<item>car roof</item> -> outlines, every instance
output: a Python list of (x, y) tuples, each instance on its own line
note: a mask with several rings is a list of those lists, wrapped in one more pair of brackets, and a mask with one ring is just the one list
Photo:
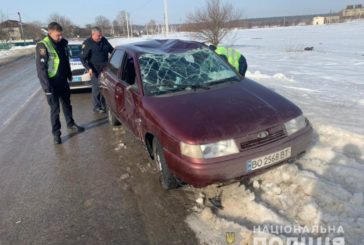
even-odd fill
[(208, 47), (204, 44), (199, 42), (176, 39), (165, 39), (161, 40), (156, 39), (140, 42), (132, 43), (121, 45), (116, 47), (116, 49), (125, 49), (128, 53), (133, 54), (139, 55), (147, 53), (156, 54), (182, 53), (191, 50), (200, 48), (204, 48)]

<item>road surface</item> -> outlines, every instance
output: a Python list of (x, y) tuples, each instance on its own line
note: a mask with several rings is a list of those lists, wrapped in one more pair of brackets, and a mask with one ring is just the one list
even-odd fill
[(0, 244), (169, 244), (198, 244), (195, 236), (184, 221), (188, 211), (193, 206), (193, 194), (184, 189), (172, 191), (163, 191), (159, 186), (157, 173), (142, 144), (135, 140), (132, 135), (123, 128), (109, 126), (105, 115), (93, 114), (91, 104), (91, 96), (89, 92), (73, 93), (71, 97), (76, 122), (86, 128), (86, 132), (79, 134), (69, 134), (65, 128), (65, 120), (61, 116), (63, 145), (54, 145), (49, 120), (49, 109), (36, 76), (34, 56), (27, 56), (0, 67)]

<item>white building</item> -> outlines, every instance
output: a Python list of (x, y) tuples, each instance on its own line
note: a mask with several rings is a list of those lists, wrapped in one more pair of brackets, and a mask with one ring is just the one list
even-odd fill
[(325, 23), (325, 17), (319, 16), (315, 17), (313, 19), (313, 25), (324, 25)]

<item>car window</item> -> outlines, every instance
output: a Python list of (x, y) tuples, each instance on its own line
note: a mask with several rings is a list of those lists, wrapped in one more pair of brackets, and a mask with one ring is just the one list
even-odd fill
[(136, 80), (136, 75), (134, 63), (134, 59), (131, 55), (127, 55), (122, 67), (123, 67), (121, 76), (121, 80), (125, 82), (127, 84), (132, 86), (133, 90), (138, 91), (138, 86)]
[(109, 67), (111, 72), (115, 75), (117, 75), (118, 71), (121, 66), (121, 65), (125, 52), (124, 50), (118, 50), (120, 49), (116, 50), (115, 51), (112, 56), (110, 60), (110, 64)]
[(206, 48), (199, 48), (182, 53), (162, 54), (144, 54), (140, 55), (139, 59), (144, 95), (151, 96), (175, 92), (196, 90), (196, 88), (207, 88), (221, 82), (225, 82), (233, 80), (240, 81), (235, 71), (212, 51)]
[(81, 54), (82, 46), (80, 45), (69, 45), (69, 52), (70, 58), (79, 58)]

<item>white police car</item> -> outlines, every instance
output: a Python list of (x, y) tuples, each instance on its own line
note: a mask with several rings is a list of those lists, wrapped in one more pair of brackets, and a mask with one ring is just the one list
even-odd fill
[(80, 57), (82, 48), (82, 44), (70, 44), (68, 45), (69, 49), (69, 56), (72, 75), (72, 80), (73, 81), (69, 82), (71, 90), (72, 89), (77, 89), (90, 88), (91, 86), (91, 82), (90, 84), (91, 79), (85, 68), (81, 62), (81, 61)]

